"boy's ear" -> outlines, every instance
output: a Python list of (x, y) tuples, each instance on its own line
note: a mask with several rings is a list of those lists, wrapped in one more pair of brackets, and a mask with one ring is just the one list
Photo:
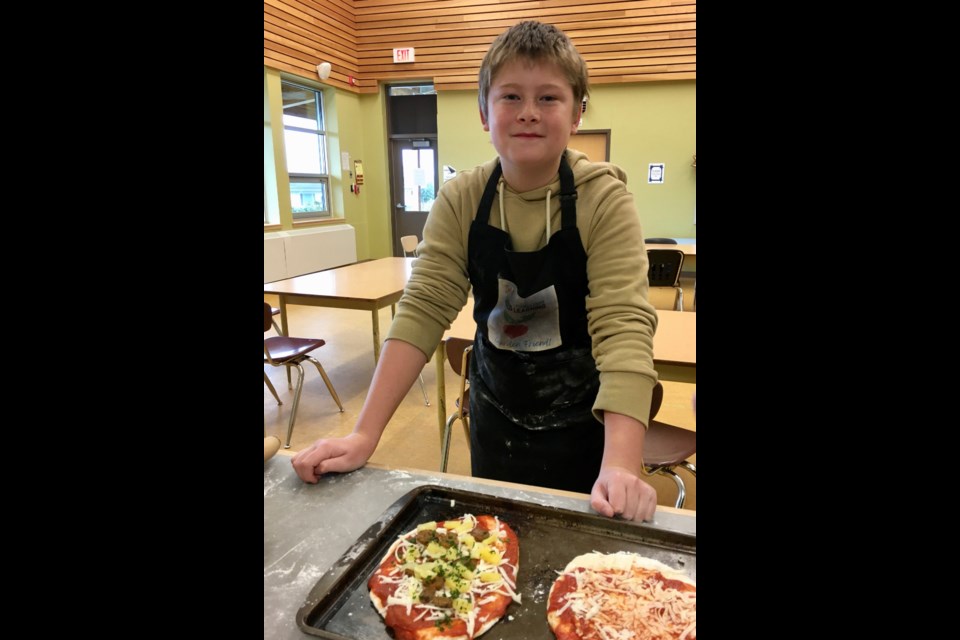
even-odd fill
[(489, 126), (483, 113), (482, 109), (478, 109), (479, 113), (481, 122), (483, 126), (483, 130), (489, 132)]

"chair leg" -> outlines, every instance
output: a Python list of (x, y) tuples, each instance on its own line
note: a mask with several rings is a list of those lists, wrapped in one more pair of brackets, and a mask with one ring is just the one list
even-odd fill
[(445, 425), (441, 445), (441, 472), (446, 472), (447, 468), (452, 429), (453, 422), (457, 419), (457, 413), (453, 413), (448, 418)]
[(298, 374), (298, 378), (292, 406), (290, 412), (286, 442), (283, 448), (289, 449), (298, 407), (304, 379), (304, 371), (302, 367), (299, 363), (288, 363), (286, 367), (291, 368), (296, 367)]
[(329, 391), (339, 408), (340, 412), (344, 411), (342, 404), (331, 382), (322, 366), (318, 360), (310, 356), (306, 356), (306, 359), (311, 361), (317, 368)]
[(683, 467), (690, 471), (693, 476), (696, 477), (696, 468), (693, 464), (688, 461), (683, 461), (679, 466)]
[(421, 373), (419, 377), (419, 382), (426, 406), (431, 406), (425, 389), (425, 385), (424, 380)]
[(469, 416), (465, 415), (461, 421), (468, 449), (468, 452), (470, 449), (470, 444), (469, 421)]
[(284, 335), (280, 327), (276, 321), (277, 320), (271, 320), (274, 329), (279, 336), (284, 336)]
[(270, 391), (277, 401), (278, 405), (282, 405), (282, 402), (279, 397), (272, 383), (266, 373), (264, 371), (264, 380)]
[(683, 310), (683, 289), (678, 287), (678, 306), (677, 310), (682, 312)]
[(675, 506), (677, 508), (682, 508), (685, 500), (685, 487), (682, 479), (672, 470), (667, 468), (658, 470), (662, 473), (671, 476), (675, 482), (678, 488), (678, 495)]

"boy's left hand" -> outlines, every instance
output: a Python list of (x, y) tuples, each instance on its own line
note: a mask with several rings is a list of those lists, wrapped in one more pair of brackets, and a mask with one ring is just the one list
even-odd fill
[(657, 505), (656, 489), (625, 468), (614, 466), (602, 467), (591, 493), (591, 507), (602, 515), (612, 517), (618, 515), (627, 520), (641, 520), (652, 521)]

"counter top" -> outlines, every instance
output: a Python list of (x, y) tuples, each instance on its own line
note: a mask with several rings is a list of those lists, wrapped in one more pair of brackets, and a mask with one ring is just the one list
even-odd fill
[[(290, 463), (290, 456), (280, 454), (264, 463), (264, 640), (303, 640), (310, 637), (297, 627), (296, 614), (314, 585), (384, 511), (405, 494), (421, 486), (430, 484), (593, 514), (587, 495), (442, 473), (416, 470), (390, 469), (372, 464), (348, 474), (332, 474), (324, 476), (317, 485), (304, 484), (296, 475)], [(696, 535), (696, 513), (658, 505), (654, 523), (636, 524)]]

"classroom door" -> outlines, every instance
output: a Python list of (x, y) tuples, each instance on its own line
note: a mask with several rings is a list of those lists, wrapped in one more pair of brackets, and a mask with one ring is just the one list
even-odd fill
[(609, 162), (610, 130), (582, 130), (572, 136), (568, 143), (568, 147), (585, 153), (590, 161), (595, 162)]
[(438, 191), (437, 120), (437, 98), (435, 89), (431, 83), (407, 83), (386, 86), (388, 135), (390, 142), (390, 185), (391, 199), (389, 203), (394, 256), (404, 256), (399, 238), (406, 235), (415, 235), (422, 240), (424, 223)]
[(438, 186), (438, 172), (436, 146), (436, 139), (395, 139), (391, 141), (393, 226), (394, 255), (402, 256), (403, 252), (399, 240), (403, 235), (415, 235), (422, 240), (425, 221), (436, 197)]

